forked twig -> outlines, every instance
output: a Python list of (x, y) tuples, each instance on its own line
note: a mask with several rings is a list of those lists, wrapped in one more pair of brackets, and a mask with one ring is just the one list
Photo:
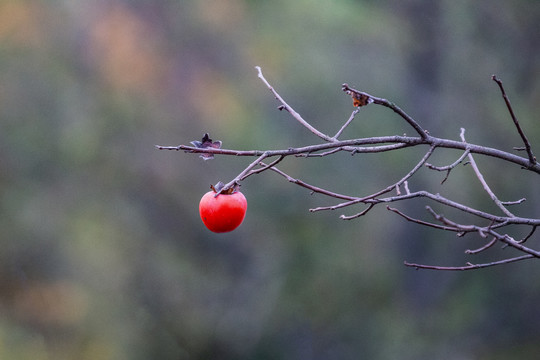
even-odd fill
[[(510, 217), (515, 217), (503, 204), (494, 193), (489, 186), (485, 180), (476, 163), (473, 156), (469, 152), (468, 157), (469, 161), (477, 177), (485, 191), (486, 191), (492, 200), (506, 215)], [(462, 128), (460, 135), (462, 142), (466, 142), (464, 134), (466, 129)]]
[(387, 193), (404, 183), (418, 171), (425, 163), (432, 154), (435, 149), (434, 147), (430, 147), (428, 151), (420, 161), (413, 167), (414, 168), (402, 178), (395, 183), (390, 185), (385, 188), (370, 195), (365, 196), (343, 203), (328, 207), (321, 207), (310, 210), (314, 212), (316, 211), (329, 210), (334, 210), (370, 200)]
[(441, 181), (441, 185), (445, 183), (449, 176), (451, 171), (459, 164), (462, 163), (465, 158), (470, 154), (470, 150), (468, 148), (455, 162), (449, 165), (440, 167), (428, 163), (424, 164), (430, 169), (438, 171), (446, 171), (446, 175), (444, 179)]

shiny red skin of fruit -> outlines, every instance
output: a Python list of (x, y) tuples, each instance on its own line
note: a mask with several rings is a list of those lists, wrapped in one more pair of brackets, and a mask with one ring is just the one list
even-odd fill
[(247, 201), (245, 197), (241, 192), (237, 191), (231, 194), (220, 194), (216, 196), (216, 194), (213, 190), (205, 194), (201, 199), (199, 206), (199, 210), (201, 218), (206, 227), (213, 232), (218, 233), (230, 232), (237, 228), (242, 222), (245, 216), (247, 208)]

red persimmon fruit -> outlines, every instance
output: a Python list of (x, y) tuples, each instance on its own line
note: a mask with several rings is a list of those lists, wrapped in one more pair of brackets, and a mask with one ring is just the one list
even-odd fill
[(241, 192), (237, 190), (230, 193), (221, 193), (216, 196), (216, 191), (213, 190), (206, 193), (201, 199), (199, 206), (199, 212), (204, 225), (213, 232), (218, 233), (230, 232), (237, 228), (242, 222), (245, 216), (247, 208), (247, 201), (245, 197)]

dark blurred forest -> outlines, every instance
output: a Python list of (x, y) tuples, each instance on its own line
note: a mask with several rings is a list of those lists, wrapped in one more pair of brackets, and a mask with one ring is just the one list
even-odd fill
[[(509, 151), (522, 144), (491, 75), (496, 73), (503, 81), (517, 115), (536, 153), (540, 153), (540, 2), (536, 0), (421, 1), (413, 0), (258, 1), (254, 0), (149, 1), (131, 0), (0, 0), (0, 359), (141, 359), (537, 359), (540, 352), (540, 262), (534, 260), (482, 270), (463, 272), (416, 271), (403, 265), (404, 261), (453, 266), (508, 257), (512, 250), (499, 247), (484, 255), (466, 255), (463, 250), (483, 245), (481, 237), (461, 237), (408, 223), (382, 207), (355, 221), (340, 221), (338, 211), (310, 213), (307, 209), (335, 202), (296, 186), (268, 171), (241, 183), (250, 207), (243, 225), (231, 234), (213, 234), (204, 227), (198, 215), (198, 201), (211, 185), (234, 178), (252, 159), (220, 156), (205, 162), (196, 155), (154, 149), (154, 145), (188, 144), (208, 132), (230, 149), (282, 149), (321, 142), (284, 112), (277, 111), (278, 104), (256, 75), (257, 64), (286, 101), (322, 132), (335, 133), (352, 112), (351, 99), (340, 90), (342, 83), (395, 102), (435, 136), (458, 139), (461, 126), (467, 129), (467, 141)], [(330, 158), (288, 158), (279, 166), (290, 174), (318, 186), (355, 195), (367, 194), (398, 180), (420, 159), (422, 149), (381, 154), (337, 155)], [(528, 199), (512, 211), (528, 217), (540, 217), (539, 178), (514, 166), (477, 156), (476, 160), (493, 189), (504, 200)], [(443, 174), (425, 171), (410, 181), (411, 188), (425, 188), (479, 208), (493, 206), (468, 167), (459, 167), (442, 186)], [(359, 137), (413, 133), (393, 112), (380, 107), (365, 107), (342, 137)], [(424, 199), (396, 206), (416, 217), (426, 216)], [(438, 165), (448, 165), (461, 155), (451, 150), (437, 153)]]

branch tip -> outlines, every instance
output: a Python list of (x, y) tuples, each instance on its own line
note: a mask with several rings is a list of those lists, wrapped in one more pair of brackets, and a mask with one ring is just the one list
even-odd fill
[(527, 153), (529, 161), (529, 167), (533, 167), (537, 164), (537, 160), (532, 151), (530, 143), (523, 130), (515, 114), (512, 106), (508, 97), (506, 93), (502, 82), (496, 75), (492, 75), (492, 80), (496, 82), (499, 87), (502, 96), (504, 100), (510, 115), (519, 134), (524, 144), (525, 149)]

